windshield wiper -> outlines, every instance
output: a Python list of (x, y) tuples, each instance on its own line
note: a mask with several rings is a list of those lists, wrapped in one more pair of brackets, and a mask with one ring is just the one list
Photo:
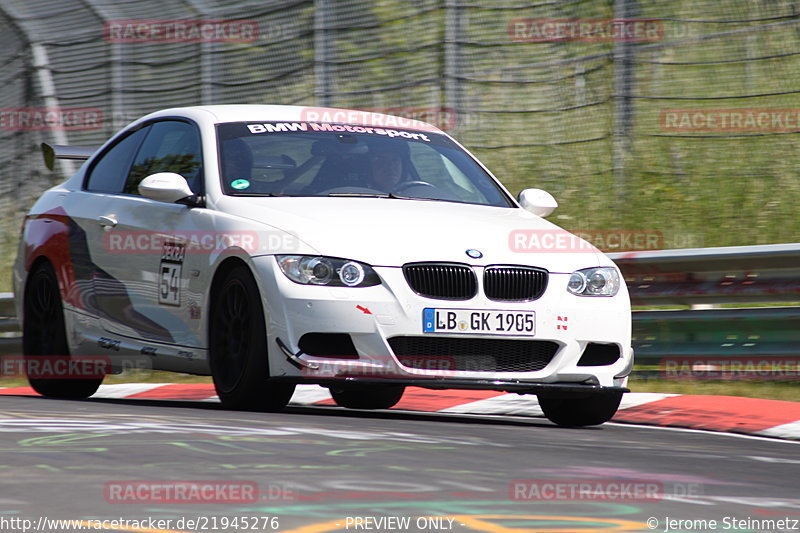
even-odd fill
[(232, 195), (235, 196), (258, 197), (277, 197), (292, 196), (286, 194), (274, 192), (251, 192), (249, 193), (237, 193)]
[(412, 200), (435, 201), (448, 201), (443, 199), (424, 197), (414, 197), (408, 196), (398, 195), (394, 193), (390, 193), (385, 197), (396, 199)]
[(392, 196), (390, 194), (376, 193), (328, 193), (327, 196), (332, 197), (363, 197), (384, 198), (388, 198)]

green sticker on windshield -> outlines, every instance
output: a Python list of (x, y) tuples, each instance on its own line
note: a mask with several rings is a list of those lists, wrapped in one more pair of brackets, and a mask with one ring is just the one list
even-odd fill
[(249, 187), (250, 186), (250, 182), (248, 180), (244, 179), (237, 179), (232, 182), (231, 183), (231, 187), (238, 190), (245, 189)]

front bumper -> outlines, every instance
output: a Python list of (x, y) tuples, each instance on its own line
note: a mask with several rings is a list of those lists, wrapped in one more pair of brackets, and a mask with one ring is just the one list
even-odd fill
[[(605, 390), (621, 391), (634, 360), (630, 342), (630, 305), (625, 287), (614, 297), (580, 297), (569, 294), (565, 289), (570, 274), (551, 273), (547, 289), (542, 297), (532, 302), (496, 302), (483, 297), (481, 267), (475, 267), (479, 283), (478, 295), (467, 301), (449, 301), (422, 297), (411, 291), (400, 267), (374, 267), (383, 285), (361, 288), (310, 286), (296, 284), (285, 277), (271, 255), (254, 258), (266, 310), (271, 377), (309, 383), (326, 383), (344, 380), (368, 383), (373, 381), (399, 383), (430, 388), (459, 388), (498, 390), (511, 392), (540, 393), (567, 391), (571, 393)], [(521, 340), (553, 343), (557, 349), (544, 367), (533, 371), (509, 371), (487, 368), (476, 370), (455, 370), (447, 368), (416, 368), (404, 365), (392, 349), (389, 340), (395, 337), (416, 337), (454, 339), (489, 339), (493, 341)], [(534, 337), (423, 333), (422, 318), (424, 308), (464, 308), (477, 310), (534, 311), (536, 325)], [(321, 357), (303, 353), (299, 346), (300, 338), (309, 333), (345, 333), (349, 335), (357, 353), (353, 358)], [(588, 343), (611, 344), (619, 347), (619, 358), (612, 363), (595, 366), (578, 365)]]
[(578, 398), (601, 394), (628, 393), (630, 389), (620, 386), (603, 386), (586, 383), (542, 383), (507, 380), (488, 380), (476, 379), (472, 380), (431, 378), (421, 379), (398, 378), (389, 380), (355, 377), (335, 379), (296, 378), (284, 377), (275, 379), (275, 381), (283, 381), (301, 384), (316, 384), (326, 387), (333, 387), (340, 386), (344, 383), (351, 385), (384, 385), (390, 382), (396, 385), (412, 386), (436, 390), (452, 389), (469, 390), (490, 390), (510, 393), (525, 394), (533, 394), (555, 398)]

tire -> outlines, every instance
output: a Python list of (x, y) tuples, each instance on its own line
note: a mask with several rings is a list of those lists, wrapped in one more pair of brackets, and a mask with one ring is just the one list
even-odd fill
[(539, 397), (539, 403), (546, 417), (552, 422), (560, 426), (569, 427), (580, 427), (598, 425), (602, 424), (610, 420), (618, 410), (622, 397), (622, 393), (598, 393), (588, 397), (578, 398), (555, 398)]
[[(70, 354), (66, 334), (63, 307), (55, 271), (49, 262), (42, 262), (36, 266), (29, 275), (24, 294), (23, 325), (23, 353), (26, 363), (26, 369), (30, 369), (36, 358), (47, 357), (51, 359), (56, 358), (70, 359)], [(45, 377), (33, 378), (29, 375), (28, 380), (32, 388), (38, 393), (44, 396), (65, 399), (85, 399), (95, 393), (103, 381), (103, 377), (82, 379), (74, 379), (66, 375), (59, 377)]]
[(387, 409), (392, 407), (397, 404), (402, 397), (406, 387), (402, 385), (363, 385), (361, 386), (350, 386), (343, 388), (331, 388), (330, 392), (333, 399), (339, 406), (352, 409)]
[(224, 407), (229, 409), (253, 411), (279, 411), (287, 405), (295, 389), (295, 384), (275, 384), (269, 382), (269, 368), (265, 321), (259, 290), (250, 270), (242, 265), (237, 265), (226, 273), (212, 295), (209, 322), (209, 354), (211, 371), (216, 391)]

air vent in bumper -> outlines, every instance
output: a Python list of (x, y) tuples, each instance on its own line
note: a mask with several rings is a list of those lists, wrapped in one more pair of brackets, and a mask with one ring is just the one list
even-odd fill
[(403, 266), (404, 275), (410, 287), (419, 295), (430, 298), (448, 300), (469, 300), (477, 294), (477, 279), (471, 267), (457, 263), (410, 263)]
[(401, 363), (406, 367), (419, 369), (486, 372), (531, 372), (540, 370), (546, 367), (557, 353), (559, 345), (553, 341), (532, 340), (409, 336), (399, 336), (388, 339), (390, 346)]

